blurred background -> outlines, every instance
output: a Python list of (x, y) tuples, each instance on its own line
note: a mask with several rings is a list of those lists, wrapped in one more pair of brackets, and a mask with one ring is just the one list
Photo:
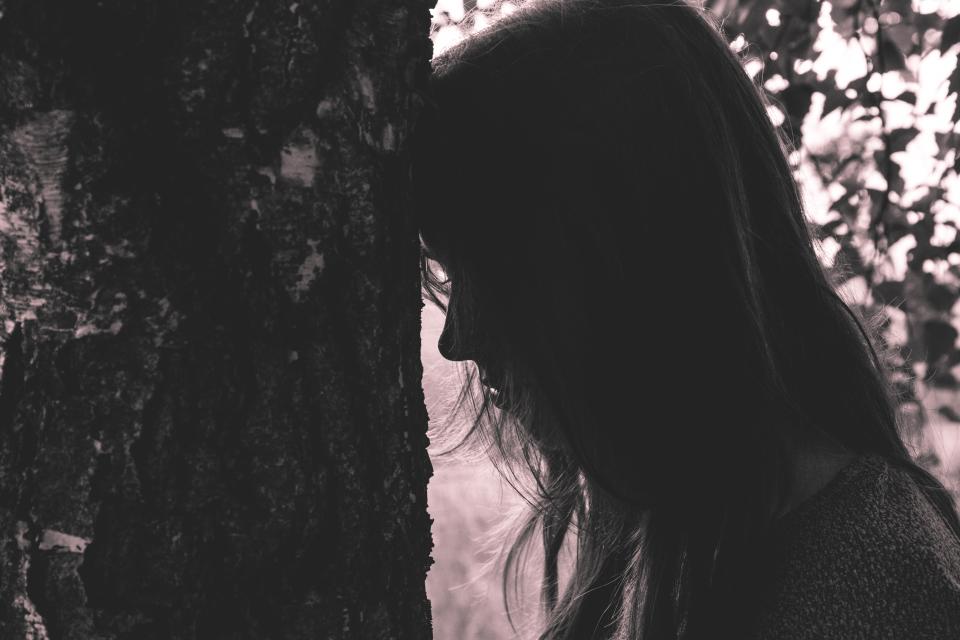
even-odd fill
[[(843, 297), (852, 305), (884, 318), (884, 338), (894, 354), (894, 379), (900, 394), (907, 443), (917, 460), (946, 484), (960, 501), (960, 348), (958, 344), (960, 281), (960, 131), (957, 93), (960, 88), (960, 0), (718, 0), (699, 3), (723, 17), (724, 32), (732, 48), (744, 56), (746, 71), (769, 98), (769, 116), (792, 143), (791, 164), (803, 191), (810, 221), (814, 224), (821, 263), (837, 275)], [(524, 503), (485, 460), (457, 460), (434, 455), (434, 473), (428, 493), (435, 548), (427, 583), (437, 640), (495, 640), (531, 637), (525, 631), (537, 623), (537, 556), (531, 555), (524, 584), (526, 596), (515, 615), (516, 633), (507, 622), (503, 605), (500, 551)], [(455, 365), (442, 359), (436, 349), (444, 314), (426, 302), (422, 327), (424, 386), (432, 433), (441, 428), (461, 382)], [(524, 4), (494, 0), (441, 0), (434, 9), (431, 31), (435, 55)]]

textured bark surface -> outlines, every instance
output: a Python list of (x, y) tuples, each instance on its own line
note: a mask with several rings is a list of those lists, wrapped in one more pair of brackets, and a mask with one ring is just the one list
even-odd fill
[(431, 551), (425, 488), (429, 474), (419, 352), (418, 242), (408, 209), (406, 140), (429, 69), (429, 3), (399, 5), (381, 0), (0, 0), (0, 311), (5, 344), (0, 385), (0, 639), (429, 638), (431, 617), (423, 586)]

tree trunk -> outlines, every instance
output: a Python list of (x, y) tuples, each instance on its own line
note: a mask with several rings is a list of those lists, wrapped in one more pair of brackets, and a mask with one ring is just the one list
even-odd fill
[(425, 491), (430, 471), (419, 355), (418, 239), (409, 214), (407, 138), (429, 70), (429, 3), (404, 6), (386, 2), (238, 0), (0, 0), (0, 309), (5, 346), (0, 385), (0, 639), (430, 638), (430, 615), (424, 587), (431, 543)]

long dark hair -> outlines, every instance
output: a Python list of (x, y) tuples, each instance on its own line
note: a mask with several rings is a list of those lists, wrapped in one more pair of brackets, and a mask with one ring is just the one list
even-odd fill
[[(901, 439), (898, 400), (888, 377), (878, 318), (865, 317), (845, 303), (819, 261), (787, 157), (788, 147), (768, 118), (765, 100), (723, 38), (713, 14), (682, 1), (612, 0), (538, 0), (455, 45), (433, 60), (432, 86), (412, 143), (414, 190), (423, 246), (422, 269), (425, 295), (448, 314), (440, 351), (452, 359), (472, 361), (457, 406), (470, 405), (476, 416), (456, 448), (479, 444), (506, 475), (533, 477), (530, 516), (508, 555), (504, 588), (523, 548), (540, 531), (545, 557), (542, 596), (547, 616), (540, 639), (740, 637), (746, 630), (765, 566), (758, 558), (772, 523), (793, 489), (789, 469), (793, 443), (813, 438), (854, 454), (875, 453), (908, 472), (959, 538), (960, 524), (950, 493), (912, 460)], [(567, 585), (561, 590), (557, 560), (568, 536), (575, 536), (576, 557)]]

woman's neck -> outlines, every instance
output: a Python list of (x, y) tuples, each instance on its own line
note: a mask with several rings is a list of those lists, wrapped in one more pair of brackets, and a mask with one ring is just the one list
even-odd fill
[(853, 461), (857, 454), (845, 449), (840, 445), (824, 439), (807, 438), (795, 443), (791, 465), (791, 476), (793, 480), (792, 492), (786, 499), (785, 503), (776, 517), (782, 517), (813, 496), (827, 485), (844, 468)]

